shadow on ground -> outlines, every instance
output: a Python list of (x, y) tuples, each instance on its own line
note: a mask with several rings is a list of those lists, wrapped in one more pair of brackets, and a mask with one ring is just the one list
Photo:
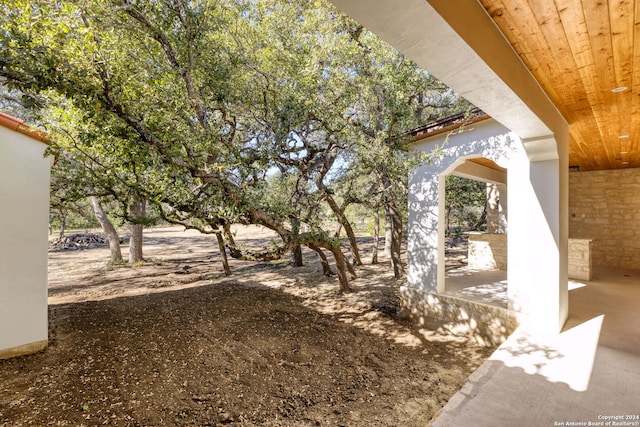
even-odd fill
[[(405, 346), (344, 321), (343, 314), (327, 314), (310, 308), (301, 297), (254, 283), (250, 285), (230, 282), (158, 293), (52, 306), (50, 310), (50, 348), (43, 353), (0, 362), (0, 425), (50, 424), (91, 425), (342, 425), (424, 425), (462, 383), (476, 363), (470, 361), (479, 355), (462, 343), (424, 342), (418, 347)], [(367, 311), (351, 318), (367, 317)]]

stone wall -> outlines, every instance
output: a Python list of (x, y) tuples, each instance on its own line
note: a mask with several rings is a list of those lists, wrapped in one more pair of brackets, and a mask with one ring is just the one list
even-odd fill
[[(470, 268), (483, 269), (492, 269), (507, 270), (507, 234), (498, 234), (474, 232), (470, 232), (468, 236), (468, 265)], [(568, 246), (568, 277), (572, 279), (583, 280), (591, 280), (592, 276), (592, 251), (590, 239), (569, 239)]]
[(402, 286), (400, 290), (402, 305), (400, 316), (412, 319), (420, 325), (444, 334), (467, 337), (479, 344), (485, 346), (494, 346), (501, 345), (519, 324), (517, 313), (507, 309), (457, 298), (453, 296), (427, 292)]
[(501, 234), (484, 233), (474, 232), (470, 232), (468, 236), (468, 265), (470, 268), (485, 269), (492, 269), (507, 270), (507, 234)]
[(592, 239), (592, 260), (594, 266), (607, 266), (621, 268), (640, 269), (640, 169), (620, 169), (614, 170), (575, 172), (569, 173), (569, 238)]
[(571, 279), (584, 280), (589, 281), (592, 277), (592, 269), (591, 240), (587, 239), (569, 239), (568, 246), (568, 277)]

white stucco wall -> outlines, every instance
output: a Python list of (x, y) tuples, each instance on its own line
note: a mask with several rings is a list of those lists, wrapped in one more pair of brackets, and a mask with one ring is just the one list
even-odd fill
[(567, 237), (561, 227), (561, 222), (566, 222), (561, 208), (562, 198), (561, 192), (562, 178), (558, 159), (537, 162), (523, 163), (523, 167), (514, 170), (509, 177), (523, 184), (519, 186), (508, 185), (509, 201), (508, 272), (508, 295), (510, 308), (527, 314), (528, 327), (544, 331), (560, 331), (567, 317), (568, 312)]
[[(452, 135), (442, 134), (421, 141), (413, 146), (413, 150), (431, 152), (438, 146), (443, 156), (434, 158), (431, 163), (421, 165), (410, 178), (409, 191), (408, 277), (408, 287), (429, 292), (444, 292), (445, 275), (444, 262), (444, 221), (437, 220), (444, 217), (444, 191), (439, 191), (444, 185), (445, 177), (467, 159), (480, 157), (492, 160), (500, 166), (507, 168), (509, 180), (509, 171), (524, 167), (517, 162), (528, 163), (521, 141), (517, 136), (493, 119), (488, 119), (468, 126)], [(482, 179), (482, 170), (474, 177), (484, 180), (498, 179), (496, 171), (491, 169), (484, 171), (486, 178)]]
[(443, 155), (417, 169), (410, 180), (409, 197), (408, 276), (407, 288), (422, 292), (441, 293), (445, 290), (444, 239), (444, 211), (445, 200), (444, 183), (447, 174), (469, 171), (468, 176), (487, 182), (500, 182), (495, 170), (464, 163), (466, 159), (484, 157), (507, 169), (507, 199), (509, 217), (508, 240), (508, 292), (509, 308), (521, 314), (521, 319), (537, 329), (557, 332), (565, 322), (567, 309), (567, 285), (566, 268), (562, 268), (562, 253), (566, 244), (560, 232), (561, 215), (560, 168), (557, 160), (532, 161), (526, 150), (526, 142), (493, 119), (488, 119), (471, 125), (452, 135), (435, 135), (416, 144), (412, 149), (428, 152), (439, 146)]
[(45, 349), (48, 339), (47, 286), (47, 250), (50, 168), (50, 160), (42, 156), (47, 146), (39, 141), (4, 127), (0, 126), (0, 358), (10, 357), (19, 354)]

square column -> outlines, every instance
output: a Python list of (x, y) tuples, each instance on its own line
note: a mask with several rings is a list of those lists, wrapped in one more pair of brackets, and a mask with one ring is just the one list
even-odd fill
[(564, 192), (561, 186), (566, 184), (566, 180), (562, 180), (561, 161), (556, 159), (542, 161), (524, 162), (525, 167), (510, 171), (508, 192), (509, 204), (508, 277), (508, 290), (509, 308), (522, 314), (521, 320), (526, 326), (539, 331), (553, 333), (559, 332), (565, 323), (568, 312), (568, 287), (566, 263), (567, 254), (566, 241), (566, 227), (567, 219), (562, 216)]

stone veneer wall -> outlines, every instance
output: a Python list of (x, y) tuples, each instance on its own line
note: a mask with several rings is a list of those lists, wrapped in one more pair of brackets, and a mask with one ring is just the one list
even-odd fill
[(568, 244), (568, 277), (571, 279), (584, 280), (589, 281), (592, 277), (592, 258), (591, 249), (592, 241), (588, 239), (569, 239)]
[(507, 234), (482, 233), (478, 232), (470, 232), (468, 235), (468, 266), (472, 268), (485, 269), (492, 269), (507, 270)]
[[(483, 269), (492, 269), (507, 270), (507, 234), (498, 234), (474, 232), (468, 233), (468, 266), (472, 268)], [(569, 239), (568, 246), (568, 277), (572, 279), (583, 280), (591, 280), (592, 276), (592, 265), (591, 240), (587, 239)]]
[(486, 304), (473, 302), (452, 296), (428, 292), (404, 286), (400, 288), (402, 304), (400, 316), (409, 318), (415, 321), (420, 325), (444, 334), (467, 337), (484, 346), (496, 346), (504, 342), (519, 324), (517, 313), (507, 309)]
[(607, 266), (621, 268), (640, 269), (640, 169), (619, 169), (615, 170), (573, 172), (569, 173), (569, 234), (570, 238), (592, 239), (592, 258), (594, 266)]

